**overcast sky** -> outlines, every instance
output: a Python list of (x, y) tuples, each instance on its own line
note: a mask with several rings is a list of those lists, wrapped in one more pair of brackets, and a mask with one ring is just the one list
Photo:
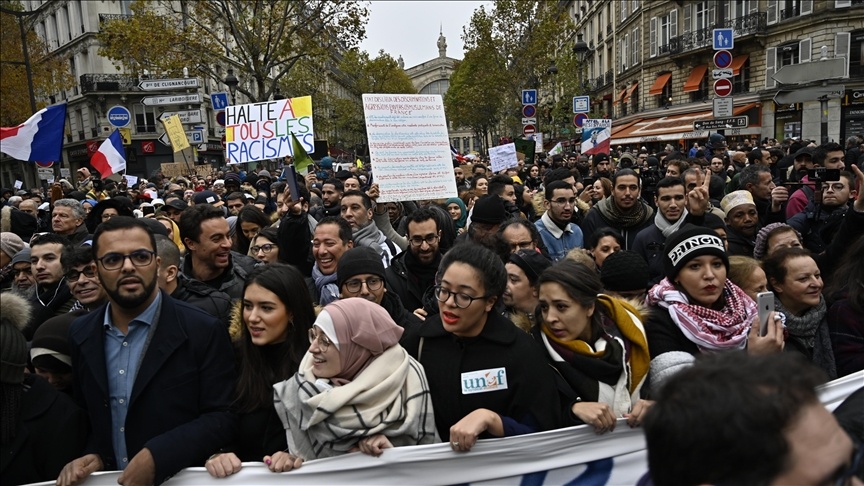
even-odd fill
[(390, 1), (371, 1), (369, 21), (366, 30), (367, 38), (360, 46), (374, 58), (381, 48), (395, 59), (402, 55), (406, 69), (439, 56), (436, 44), (442, 24), (447, 43), (447, 56), (458, 59), (463, 59), (462, 27), (468, 23), (474, 10), (486, 2), (454, 0), (450, 1)]

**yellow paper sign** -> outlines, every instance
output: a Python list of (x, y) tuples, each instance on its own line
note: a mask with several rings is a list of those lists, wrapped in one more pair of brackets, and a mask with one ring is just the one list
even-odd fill
[(131, 136), (131, 128), (119, 128), (119, 132), (121, 136), (122, 142), (123, 145), (126, 146), (131, 145), (132, 141)]
[(179, 115), (171, 115), (173, 116), (162, 118), (160, 120), (164, 126), (174, 151), (178, 152), (190, 147), (187, 137), (180, 119)]

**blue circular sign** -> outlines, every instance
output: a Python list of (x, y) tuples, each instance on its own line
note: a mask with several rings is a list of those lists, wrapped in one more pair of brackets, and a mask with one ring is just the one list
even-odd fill
[(583, 125), (585, 120), (588, 119), (588, 115), (584, 113), (579, 113), (581, 114), (576, 114), (573, 121), (574, 125), (581, 128)]
[(226, 124), (226, 118), (225, 111), (220, 111), (216, 113), (216, 121), (219, 125), (224, 127)]
[(107, 115), (108, 121), (112, 126), (120, 128), (128, 126), (131, 121), (131, 114), (129, 110), (123, 106), (115, 105), (108, 110)]
[(727, 68), (731, 65), (733, 58), (732, 54), (726, 50), (720, 50), (715, 53), (713, 57), (714, 63), (717, 68)]
[(524, 105), (522, 111), (524, 117), (533, 118), (536, 114), (536, 106), (534, 105)]

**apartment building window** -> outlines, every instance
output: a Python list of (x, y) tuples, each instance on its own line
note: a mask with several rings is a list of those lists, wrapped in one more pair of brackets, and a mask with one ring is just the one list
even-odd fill
[(130, 15), (133, 13), (131, 8), (132, 0), (121, 0), (120, 2), (121, 6), (121, 10), (124, 15)]
[(767, 9), (767, 24), (773, 24), (785, 20), (795, 18), (800, 16), (812, 14), (813, 10), (813, 0), (768, 0)]
[(619, 40), (620, 68), (619, 72), (627, 71), (629, 58), (628, 59), (629, 43), (629, 34), (625, 34), (623, 38)]
[(77, 140), (85, 140), (85, 121), (83, 117), (82, 109), (75, 110), (76, 117), (78, 121), (77, 130)]
[(845, 37), (845, 44), (849, 49), (847, 55), (849, 60), (848, 77), (852, 77), (859, 78), (864, 76), (864, 29), (850, 33), (840, 33), (836, 34), (835, 45), (835, 55), (839, 56), (843, 54), (843, 40)]
[(758, 10), (758, 0), (733, 0), (728, 2), (724, 3), (724, 8), (725, 18), (728, 20), (740, 18), (750, 14), (756, 13)]
[(651, 18), (649, 23), (650, 29), (649, 35), (650, 39), (649, 55), (652, 57), (659, 55), (668, 54), (670, 41), (673, 38), (677, 36), (677, 29), (678, 15), (677, 10), (673, 10), (663, 16)]
[(742, 94), (750, 91), (750, 67), (749, 56), (745, 56), (744, 61), (739, 63), (737, 56), (732, 65), (734, 75), (733, 80), (733, 94)]
[(638, 85), (631, 89), (630, 102), (631, 100), (631, 112), (635, 112), (639, 111), (640, 102), (639, 91)]
[(627, 19), (629, 11), (630, 6), (627, 0), (625, 0), (620, 3), (621, 9), (621, 19), (619, 20), (623, 21)]
[(136, 133), (156, 133), (156, 115), (153, 107), (146, 106), (139, 103), (133, 105), (133, 111), (135, 119), (136, 129)]
[(807, 38), (800, 41), (790, 43), (766, 49), (766, 83), (765, 87), (770, 89), (776, 87), (776, 83), (771, 76), (779, 69), (784, 66), (810, 61), (812, 52), (812, 42), (811, 38)]
[[(639, 0), (631, 0), (631, 2), (632, 12), (636, 12), (639, 8)], [(626, 0), (624, 0), (624, 3), (626, 3)]]
[(631, 66), (635, 66), (639, 63), (641, 59), (640, 42), (640, 30), (637, 26), (633, 31), (631, 35)]
[(709, 9), (707, 1), (697, 3), (692, 6), (693, 10), (693, 19), (692, 30), (701, 30), (707, 28), (709, 25)]

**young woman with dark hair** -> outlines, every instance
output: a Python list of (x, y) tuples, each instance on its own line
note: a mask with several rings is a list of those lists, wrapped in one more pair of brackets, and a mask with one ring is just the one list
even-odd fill
[(272, 384), (289, 379), (296, 372), (308, 346), (308, 333), (315, 319), (315, 312), (303, 277), (295, 267), (278, 263), (273, 263), (253, 269), (246, 281), (241, 302), (239, 321), (231, 325), (238, 373), (233, 409), (239, 416), (239, 441), (231, 450), (212, 455), (204, 465), (213, 477), (223, 477), (236, 473), (244, 461), (264, 461), (265, 456), (278, 458), (287, 453), (288, 446), (284, 429), (274, 407)]
[(271, 222), (269, 217), (261, 210), (253, 205), (246, 205), (238, 212), (236, 227), (233, 244), (233, 250), (244, 255), (248, 255), (255, 258), (255, 255), (249, 254), (249, 249), (251, 242), (260, 230), (270, 226)]

